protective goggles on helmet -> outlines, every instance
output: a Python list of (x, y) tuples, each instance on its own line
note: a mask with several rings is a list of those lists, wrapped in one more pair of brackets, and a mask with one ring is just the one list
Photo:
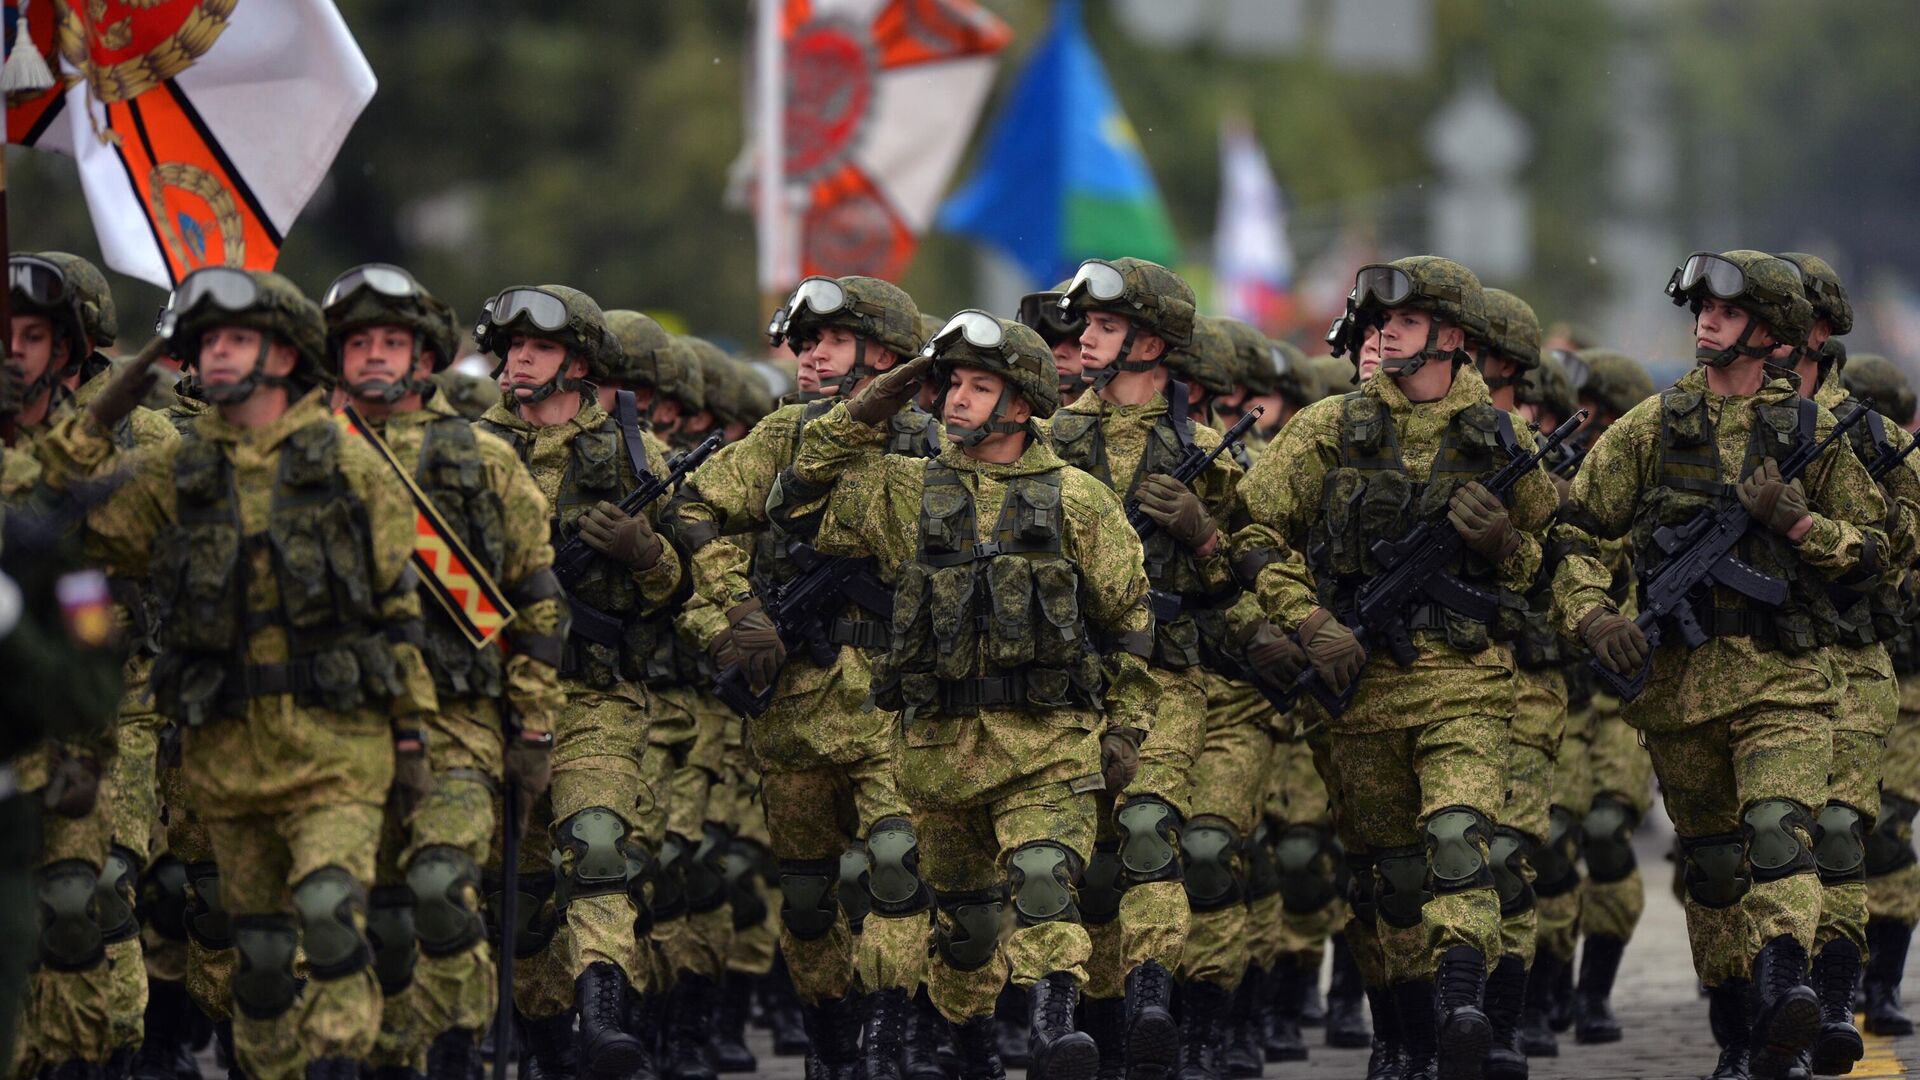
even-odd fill
[(987, 312), (977, 309), (966, 309), (952, 316), (923, 348), (922, 356), (933, 357), (941, 346), (957, 337), (963, 338), (968, 344), (980, 349), (998, 349), (1005, 340), (1004, 329), (999, 320)]
[(414, 298), (420, 295), (421, 290), (416, 280), (404, 269), (386, 263), (369, 263), (354, 267), (343, 273), (328, 287), (322, 302), (322, 308), (331, 308), (363, 289), (396, 299)]
[(261, 295), (258, 283), (244, 271), (226, 267), (208, 267), (190, 273), (171, 293), (158, 321), (158, 332), (161, 337), (171, 338), (181, 319), (207, 303), (219, 310), (235, 313), (245, 312), (258, 305)]
[(55, 264), (35, 256), (19, 255), (10, 258), (8, 264), (9, 290), (37, 306), (50, 307), (66, 303), (69, 298), (69, 283), (63, 270)]
[(822, 317), (842, 311), (848, 307), (849, 299), (846, 289), (835, 279), (822, 276), (812, 276), (801, 280), (785, 304), (774, 312), (768, 324), (767, 333), (770, 344), (779, 344), (786, 339), (793, 319), (803, 311)]
[(1748, 279), (1743, 269), (1735, 263), (1713, 252), (1694, 252), (1671, 276), (1665, 292), (1678, 304), (1684, 304), (1691, 293), (1702, 288), (1714, 298), (1731, 301), (1740, 298), (1748, 292)]
[(1575, 351), (1564, 349), (1553, 349), (1553, 354), (1559, 361), (1571, 387), (1576, 393), (1585, 386), (1590, 379), (1592, 372), (1590, 366)]
[(535, 329), (554, 334), (567, 328), (571, 319), (566, 303), (555, 295), (536, 288), (515, 287), (502, 291), (485, 304), (480, 325), (476, 328), (475, 339), (482, 339), (490, 327), (505, 328), (523, 319)]
[(1090, 260), (1082, 264), (1064, 292), (1060, 294), (1057, 307), (1068, 311), (1074, 304), (1076, 295), (1082, 293), (1089, 299), (1098, 303), (1106, 303), (1120, 300), (1126, 292), (1124, 277), (1119, 269), (1102, 260)]
[(1050, 341), (1076, 335), (1084, 328), (1085, 320), (1080, 314), (1064, 310), (1059, 301), (1065, 294), (1054, 292), (1040, 292), (1024, 295), (1020, 302), (1016, 320), (1040, 333)]
[(1350, 298), (1355, 307), (1363, 306), (1370, 298), (1382, 306), (1391, 307), (1406, 303), (1417, 291), (1413, 277), (1403, 270), (1388, 264), (1370, 264), (1362, 267), (1356, 274), (1355, 283)]

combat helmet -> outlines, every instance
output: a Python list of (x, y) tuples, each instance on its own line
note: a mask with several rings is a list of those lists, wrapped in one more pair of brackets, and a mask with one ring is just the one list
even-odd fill
[(1874, 409), (1902, 428), (1913, 423), (1916, 411), (1916, 395), (1904, 372), (1888, 358), (1878, 354), (1864, 353), (1853, 355), (1841, 375), (1844, 386), (1851, 396), (1872, 401)]
[(1523, 384), (1526, 372), (1539, 368), (1541, 361), (1541, 331), (1537, 316), (1530, 305), (1513, 293), (1501, 289), (1487, 288), (1482, 291), (1485, 308), (1486, 332), (1474, 336), (1475, 340), (1499, 353), (1520, 369), (1518, 374), (1508, 377), (1485, 377), (1490, 389)]
[(632, 309), (612, 309), (604, 313), (608, 333), (616, 347), (611, 354), (589, 365), (589, 377), (598, 383), (651, 387), (660, 393), (675, 396), (674, 390), (685, 378), (690, 359), (684, 350), (675, 349), (675, 337), (648, 315)]
[(728, 358), (732, 370), (736, 373), (738, 398), (743, 422), (752, 425), (775, 410), (774, 392), (762, 374), (762, 366), (752, 361)]
[(1591, 399), (1602, 409), (1616, 417), (1624, 416), (1635, 406), (1656, 392), (1653, 380), (1644, 365), (1636, 359), (1618, 351), (1601, 348), (1582, 349), (1574, 354), (1585, 374), (1577, 384), (1576, 395)]
[(707, 339), (692, 335), (675, 335), (674, 348), (684, 361), (685, 377), (680, 386), (666, 390), (670, 395), (676, 397), (687, 410), (697, 412), (709, 408), (709, 383), (711, 371), (731, 365), (731, 357), (720, 347)]
[(60, 363), (49, 362), (47, 369), (24, 389), (24, 401), (36, 402), (71, 370), (85, 365), (95, 351), (85, 312), (87, 304), (81, 283), (56, 252), (39, 255), (14, 255), (9, 260), (10, 311), (14, 316), (37, 315), (47, 317), (53, 324), (55, 350), (62, 343), (66, 343), (66, 359)]
[(1804, 344), (1813, 319), (1813, 309), (1805, 294), (1799, 270), (1784, 260), (1760, 251), (1738, 249), (1722, 253), (1695, 251), (1671, 276), (1665, 291), (1676, 306), (1686, 306), (1697, 315), (1707, 297), (1733, 303), (1753, 316), (1732, 346), (1719, 350), (1696, 348), (1696, 361), (1721, 368), (1742, 357), (1768, 357), (1773, 348), (1748, 345), (1748, 341), (1758, 321), (1769, 325), (1778, 341), (1797, 346)]
[[(1421, 255), (1360, 267), (1347, 302), (1347, 314), (1335, 322), (1326, 339), (1336, 355), (1349, 355), (1357, 371), (1366, 329), (1382, 324), (1388, 310), (1405, 307), (1421, 310), (1460, 327), (1468, 337), (1486, 338), (1487, 324), (1484, 291), (1475, 273), (1460, 263), (1435, 255)], [(1380, 370), (1395, 378), (1410, 375), (1431, 360), (1465, 361), (1465, 352), (1446, 352), (1437, 348), (1438, 324), (1430, 327), (1425, 345), (1412, 357), (1383, 359)]]
[(1211, 397), (1233, 394), (1238, 365), (1233, 341), (1217, 318), (1199, 314), (1195, 319), (1192, 341), (1189, 345), (1170, 351), (1166, 358), (1169, 369), (1186, 381), (1200, 385)]
[(953, 368), (975, 368), (1001, 375), (1008, 383), (987, 422), (970, 429), (949, 423), (946, 431), (963, 446), (973, 446), (991, 434), (1019, 433), (1025, 426), (1003, 419), (1014, 393), (1026, 401), (1036, 418), (1051, 417), (1059, 407), (1059, 387), (1050, 349), (1037, 332), (1021, 323), (1000, 319), (976, 308), (957, 312), (922, 350), (922, 355), (933, 359), (936, 385), (944, 386)]
[[(473, 334), (481, 349), (496, 356), (500, 362), (496, 375), (504, 368), (513, 334), (519, 333), (561, 343), (571, 356), (585, 361), (589, 371), (612, 360), (620, 347), (607, 328), (604, 312), (593, 298), (578, 290), (562, 285), (510, 286), (486, 301)], [(567, 377), (564, 362), (555, 376), (523, 398), (514, 395), (519, 404), (536, 404), (559, 392), (584, 391), (592, 385), (590, 380)]]
[(1538, 366), (1524, 374), (1516, 387), (1515, 395), (1517, 401), (1548, 410), (1562, 419), (1572, 416), (1578, 409), (1577, 396), (1558, 350), (1543, 353)]
[[(1822, 344), (1817, 361), (1820, 381), (1823, 385), (1832, 371), (1844, 368), (1847, 361), (1846, 349), (1837, 339), (1851, 332), (1854, 320), (1853, 311), (1843, 284), (1834, 268), (1826, 261), (1815, 255), (1789, 252), (1778, 255), (1799, 275), (1805, 295), (1811, 306), (1814, 320), (1826, 320), (1829, 336)], [(1804, 348), (1796, 346), (1794, 354), (1795, 363), (1804, 353)]]
[(1114, 361), (1095, 371), (1089, 385), (1096, 394), (1119, 373), (1151, 371), (1164, 357), (1146, 361), (1132, 359), (1137, 336), (1142, 329), (1165, 340), (1168, 353), (1192, 344), (1196, 307), (1193, 289), (1178, 274), (1159, 264), (1127, 256), (1112, 260), (1088, 260), (1082, 264), (1056, 303), (1063, 315), (1079, 315), (1083, 320), (1091, 312), (1109, 312), (1128, 319), (1128, 329)]
[(873, 277), (855, 275), (838, 278), (814, 276), (803, 279), (772, 317), (767, 330), (770, 345), (786, 344), (796, 356), (827, 327), (847, 328), (855, 337), (854, 362), (846, 374), (822, 380), (821, 397), (849, 392), (859, 381), (879, 374), (866, 359), (865, 341), (875, 341), (902, 358), (919, 352), (923, 343), (920, 314), (912, 298), (898, 285)]
[(1024, 294), (1019, 303), (1017, 320), (1038, 332), (1051, 348), (1063, 340), (1078, 339), (1085, 327), (1085, 311), (1062, 306), (1060, 302), (1073, 282), (1069, 278), (1058, 283), (1048, 290)]
[[(432, 295), (405, 269), (385, 263), (369, 263), (354, 267), (336, 277), (323, 295), (321, 306), (326, 323), (330, 369), (339, 378), (342, 347), (348, 334), (358, 328), (377, 325), (402, 326), (413, 333), (413, 361), (429, 350), (433, 355), (432, 371), (444, 371), (456, 359), (459, 348), (459, 325), (452, 308)], [(343, 384), (349, 394), (363, 400), (392, 403), (423, 387), (413, 378), (412, 365), (399, 380), (358, 385)]]
[[(206, 266), (187, 275), (171, 293), (159, 319), (158, 334), (167, 341), (169, 354), (197, 363), (201, 337), (220, 325), (245, 327), (263, 332), (260, 354), (251, 373), (239, 382), (228, 386), (199, 386), (204, 399), (213, 404), (233, 404), (245, 400), (258, 388), (281, 386), (296, 394), (331, 382), (327, 373), (326, 326), (321, 309), (287, 278), (272, 271)], [(294, 348), (297, 358), (293, 371), (286, 377), (270, 376), (263, 370), (268, 346), (274, 337)]]

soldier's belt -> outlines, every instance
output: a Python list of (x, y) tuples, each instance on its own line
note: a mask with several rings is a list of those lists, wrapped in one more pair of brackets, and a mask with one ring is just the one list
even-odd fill
[(624, 625), (622, 618), (608, 614), (581, 600), (570, 590), (565, 595), (570, 617), (569, 632), (587, 641), (611, 649), (621, 649)]
[(943, 680), (939, 685), (940, 702), (943, 708), (975, 708), (1005, 705), (1025, 705), (1027, 693), (1027, 680), (1023, 672), (1009, 675), (948, 680)]
[(859, 648), (873, 650), (889, 648), (891, 641), (890, 631), (886, 624), (873, 619), (859, 620), (841, 618), (833, 621), (827, 631), (827, 640), (834, 646), (852, 645)]
[(319, 688), (312, 660), (300, 660), (284, 663), (234, 665), (227, 667), (220, 687), (219, 698), (231, 701), (288, 694), (306, 694)]

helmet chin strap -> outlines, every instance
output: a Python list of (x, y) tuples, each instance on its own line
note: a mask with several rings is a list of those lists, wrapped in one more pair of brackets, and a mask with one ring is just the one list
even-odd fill
[(1158, 361), (1138, 361), (1131, 359), (1138, 332), (1138, 324), (1129, 320), (1128, 330), (1113, 362), (1098, 370), (1088, 382), (1089, 389), (1097, 395), (1121, 372), (1143, 372), (1152, 370)]
[(799, 400), (809, 402), (835, 396), (850, 396), (854, 387), (863, 379), (875, 376), (881, 373), (866, 362), (865, 352), (867, 341), (866, 335), (853, 331), (854, 359), (847, 372), (836, 376), (828, 376), (820, 380), (820, 389), (815, 391), (800, 391)]
[(988, 419), (980, 425), (969, 427), (949, 420), (945, 425), (945, 430), (963, 449), (976, 446), (992, 434), (1015, 434), (1026, 430), (1027, 424), (1008, 421), (1003, 418), (1012, 401), (1012, 388), (1010, 384), (1003, 388)]
[(1696, 361), (1717, 368), (1723, 368), (1743, 357), (1766, 357), (1771, 355), (1772, 346), (1760, 347), (1747, 344), (1757, 321), (1751, 317), (1733, 344), (1724, 349), (1718, 350), (1701, 347), (1696, 349)]
[(553, 378), (533, 388), (524, 398), (520, 394), (521, 387), (508, 387), (516, 410), (525, 406), (538, 404), (561, 392), (583, 392), (593, 386), (589, 380), (572, 378), (564, 375), (567, 365), (575, 358), (570, 349), (565, 355)]
[(1441, 349), (1437, 346), (1439, 327), (1430, 321), (1425, 342), (1421, 350), (1411, 356), (1400, 358), (1389, 358), (1384, 355), (1384, 343), (1381, 367), (1389, 376), (1397, 379), (1409, 377), (1422, 368), (1428, 361), (1451, 358), (1456, 351)]
[(272, 339), (270, 334), (262, 332), (261, 341), (254, 366), (247, 376), (232, 384), (218, 386), (208, 385), (203, 382), (201, 388), (204, 399), (213, 405), (227, 405), (238, 404), (251, 398), (260, 389), (280, 388), (291, 390), (293, 385), (289, 377), (269, 375), (265, 370)]

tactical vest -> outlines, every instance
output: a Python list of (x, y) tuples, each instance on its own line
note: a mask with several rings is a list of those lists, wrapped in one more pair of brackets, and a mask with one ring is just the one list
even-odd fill
[[(267, 529), (243, 536), (232, 466), (219, 443), (190, 440), (175, 457), (177, 520), (156, 539), (152, 582), (161, 617), (158, 633), (161, 654), (153, 671), (153, 689), (161, 713), (193, 727), (216, 715), (244, 711), (246, 698), (290, 693), (303, 703), (341, 712), (388, 700), (404, 689), (386, 637), (380, 630), (380, 612), (371, 572), (371, 539), (366, 509), (338, 469), (339, 430), (331, 420), (317, 420), (294, 432), (281, 446)], [(247, 606), (253, 554), (267, 552), (280, 599), (274, 611), (251, 611)], [(290, 657), (287, 663), (248, 663), (248, 638), (255, 630), (276, 625), (285, 629)]]
[[(158, 654), (158, 607), (152, 590), (145, 581), (113, 575), (109, 580), (110, 594), (128, 619), (125, 635), (129, 648), (137, 654), (153, 656)], [(118, 421), (110, 435), (111, 441), (122, 453), (130, 453), (138, 448), (131, 414)]]
[[(1829, 596), (1837, 612), (1837, 643), (1859, 646), (1880, 642), (1893, 642), (1907, 634), (1907, 606), (1895, 584), (1870, 583), (1861, 589), (1829, 581)], [(1887, 419), (1877, 411), (1869, 411), (1861, 422), (1849, 429), (1848, 435), (1857, 458), (1865, 465), (1897, 450), (1887, 433)], [(1898, 517), (1898, 509), (1891, 494), (1887, 494), (1889, 513), (1887, 525), (1889, 534)], [(1849, 407), (1859, 401), (1850, 395), (1842, 407)]]
[[(1704, 394), (1674, 387), (1660, 394), (1661, 439), (1655, 484), (1636, 504), (1631, 534), (1637, 573), (1642, 585), (1659, 570), (1666, 557), (1652, 538), (1661, 526), (1682, 527), (1703, 510), (1722, 508), (1738, 498), (1733, 484), (1722, 483), (1719, 450)], [(1789, 582), (1789, 599), (1777, 610), (1755, 605), (1734, 591), (1718, 587), (1694, 602), (1701, 627), (1711, 636), (1745, 636), (1790, 653), (1804, 653), (1836, 639), (1839, 618), (1822, 579), (1807, 570), (1787, 540), (1757, 523), (1736, 548), (1738, 557), (1762, 573)], [(1781, 460), (1813, 440), (1818, 408), (1811, 400), (1780, 405), (1755, 404), (1751, 437), (1738, 476), (1745, 478), (1766, 458)]]
[[(1200, 628), (1194, 616), (1219, 599), (1204, 584), (1191, 552), (1164, 530), (1156, 530), (1142, 542), (1155, 626), (1152, 665), (1180, 670), (1203, 662)], [(1192, 422), (1186, 415), (1184, 383), (1170, 379), (1167, 392), (1169, 408), (1150, 431), (1136, 473), (1121, 487), (1111, 474), (1101, 413), (1057, 412), (1050, 425), (1053, 449), (1066, 463), (1086, 471), (1130, 499), (1142, 479), (1156, 473), (1169, 473), (1194, 443)]]
[(977, 507), (957, 471), (936, 459), (925, 464), (917, 559), (901, 570), (894, 594), (890, 649), (876, 660), (873, 682), (876, 705), (903, 713), (903, 719), (973, 713), (987, 707), (1042, 710), (1098, 705), (1103, 687), (1099, 657), (1090, 644), (1080, 609), (1081, 578), (1077, 564), (1062, 553), (1061, 470), (1009, 480), (990, 541), (978, 543)]
[[(416, 482), (490, 578), (498, 582), (504, 566), (504, 504), (488, 482), (486, 467), (470, 422), (459, 416), (441, 416), (427, 422), (416, 466)], [(452, 698), (498, 698), (503, 690), (503, 655), (497, 642), (478, 650), (437, 605), (427, 604), (423, 653), (440, 695)]]
[[(1513, 433), (1509, 415), (1485, 402), (1472, 404), (1453, 414), (1425, 480), (1414, 480), (1403, 461), (1393, 418), (1386, 404), (1357, 391), (1342, 395), (1338, 464), (1324, 477), (1321, 513), (1308, 532), (1307, 559), (1316, 579), (1319, 603), (1344, 621), (1351, 621), (1358, 588), (1385, 569), (1372, 558), (1371, 545), (1382, 540), (1397, 540), (1421, 521), (1443, 518), (1454, 491), (1524, 453)], [(1505, 632), (1431, 600), (1409, 608), (1407, 629), (1443, 633), (1452, 649), (1476, 653)], [(1499, 595), (1503, 612), (1523, 606), (1525, 602), (1501, 586), (1496, 565), (1468, 548), (1450, 571), (1463, 582)]]

